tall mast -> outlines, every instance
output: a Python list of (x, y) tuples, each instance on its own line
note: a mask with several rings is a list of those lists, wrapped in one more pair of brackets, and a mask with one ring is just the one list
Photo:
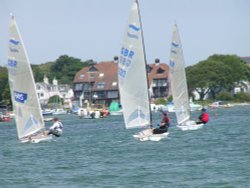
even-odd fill
[(147, 90), (149, 101), (149, 109), (150, 115), (149, 113), (150, 117), (150, 127), (152, 127), (152, 118), (151, 105), (150, 107), (151, 102), (150, 102), (151, 100), (149, 92), (149, 82), (147, 70), (147, 65), (146, 54), (144, 41), (143, 32), (142, 24), (141, 19), (139, 4), (139, 1), (137, 0), (134, 1), (138, 4), (137, 5), (138, 9), (139, 21), (141, 28), (142, 45), (143, 47), (143, 53), (145, 61), (146, 79), (147, 77)]

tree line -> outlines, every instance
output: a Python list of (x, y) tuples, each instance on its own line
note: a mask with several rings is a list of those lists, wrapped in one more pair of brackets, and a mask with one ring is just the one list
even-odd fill
[(240, 85), (243, 87), (248, 88), (244, 81), (250, 81), (250, 71), (249, 67), (246, 62), (242, 60), (242, 59), (235, 55), (214, 55), (209, 57), (205, 60), (198, 63), (192, 66), (186, 67), (187, 80), (190, 93), (194, 90), (200, 94), (200, 100), (203, 100), (206, 94), (210, 94), (212, 99), (217, 99), (221, 97), (224, 92), (224, 98), (226, 94), (230, 100), (230, 94), (235, 87)]
[[(230, 95), (227, 93), (230, 93), (234, 87), (240, 84), (244, 86), (244, 81), (250, 81), (250, 70), (246, 63), (242, 59), (235, 55), (214, 55), (209, 57), (205, 60), (201, 61), (194, 65), (187, 67), (186, 71), (188, 86), (190, 97), (193, 90), (198, 92), (200, 96), (200, 100), (203, 100), (206, 94), (210, 92), (212, 99), (216, 99), (219, 97), (230, 99)], [(88, 66), (93, 63), (93, 60), (81, 61), (80, 59), (72, 57), (65, 55), (63, 55), (54, 61), (38, 65), (31, 65), (34, 74), (35, 82), (42, 82), (45, 74), (51, 81), (55, 77), (59, 82), (61, 84), (72, 84), (75, 74), (85, 66)], [(11, 105), (10, 92), (9, 88), (8, 79), (7, 69), (4, 67), (0, 67), (0, 104), (2, 103), (7, 105)], [(250, 96), (246, 94), (240, 94), (240, 97), (242, 100), (249, 99), (250, 102)]]
[[(44, 75), (46, 75), (51, 81), (54, 77), (55, 78), (59, 81), (59, 84), (72, 84), (72, 82), (76, 73), (77, 72), (81, 70), (84, 66), (88, 66), (89, 64), (93, 62), (93, 60), (81, 61), (80, 59), (68, 56), (69, 55), (63, 55), (54, 61), (38, 65), (31, 65), (32, 70), (34, 75), (35, 82), (43, 82)], [(11, 99), (9, 86), (8, 79), (8, 75), (7, 68), (5, 67), (0, 67), (0, 104), (5, 104), (11, 106)]]

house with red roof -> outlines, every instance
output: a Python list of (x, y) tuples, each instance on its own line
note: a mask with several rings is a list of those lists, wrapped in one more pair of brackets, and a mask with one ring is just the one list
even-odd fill
[[(82, 103), (87, 101), (95, 104), (102, 104), (108, 106), (113, 101), (119, 102), (119, 97), (118, 78), (117, 74), (118, 68), (117, 57), (112, 61), (107, 61), (98, 63), (94, 63), (87, 67), (83, 67), (80, 71), (76, 73), (73, 81), (73, 85), (74, 97), (76, 102), (74, 104), (80, 107), (80, 99)], [(164, 63), (160, 63), (160, 59), (156, 59), (154, 64), (148, 64), (147, 67), (149, 86), (149, 91), (152, 101), (158, 98), (166, 98), (169, 94), (169, 84), (168, 80), (169, 74), (169, 69), (168, 65)], [(140, 76), (140, 72), (138, 72), (138, 76)]]

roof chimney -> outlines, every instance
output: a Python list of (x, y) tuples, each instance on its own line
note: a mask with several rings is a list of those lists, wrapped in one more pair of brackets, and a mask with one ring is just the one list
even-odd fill
[(113, 61), (114, 59), (114, 63), (118, 63), (119, 59), (118, 56), (114, 56)]
[(160, 59), (158, 58), (155, 59), (155, 64), (159, 64), (160, 63)]

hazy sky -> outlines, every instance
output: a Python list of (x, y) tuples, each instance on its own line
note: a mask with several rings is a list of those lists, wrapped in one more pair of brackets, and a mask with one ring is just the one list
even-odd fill
[[(7, 50), (10, 13), (14, 14), (26, 48), (31, 64), (39, 64), (56, 60), (59, 56), (64, 54), (85, 60), (92, 59), (96, 61), (106, 61), (111, 60), (120, 53), (120, 47), (131, 6), (133, 0), (0, 0), (0, 62), (5, 63), (7, 59)], [(160, 58), (162, 62), (169, 62), (170, 43), (174, 21), (176, 21), (178, 25), (182, 43), (186, 65), (191, 65), (205, 59), (209, 56), (215, 54), (235, 54), (241, 56), (250, 56), (250, 0), (139, 0), (141, 13), (147, 59), (148, 63), (153, 63), (156, 58)]]

